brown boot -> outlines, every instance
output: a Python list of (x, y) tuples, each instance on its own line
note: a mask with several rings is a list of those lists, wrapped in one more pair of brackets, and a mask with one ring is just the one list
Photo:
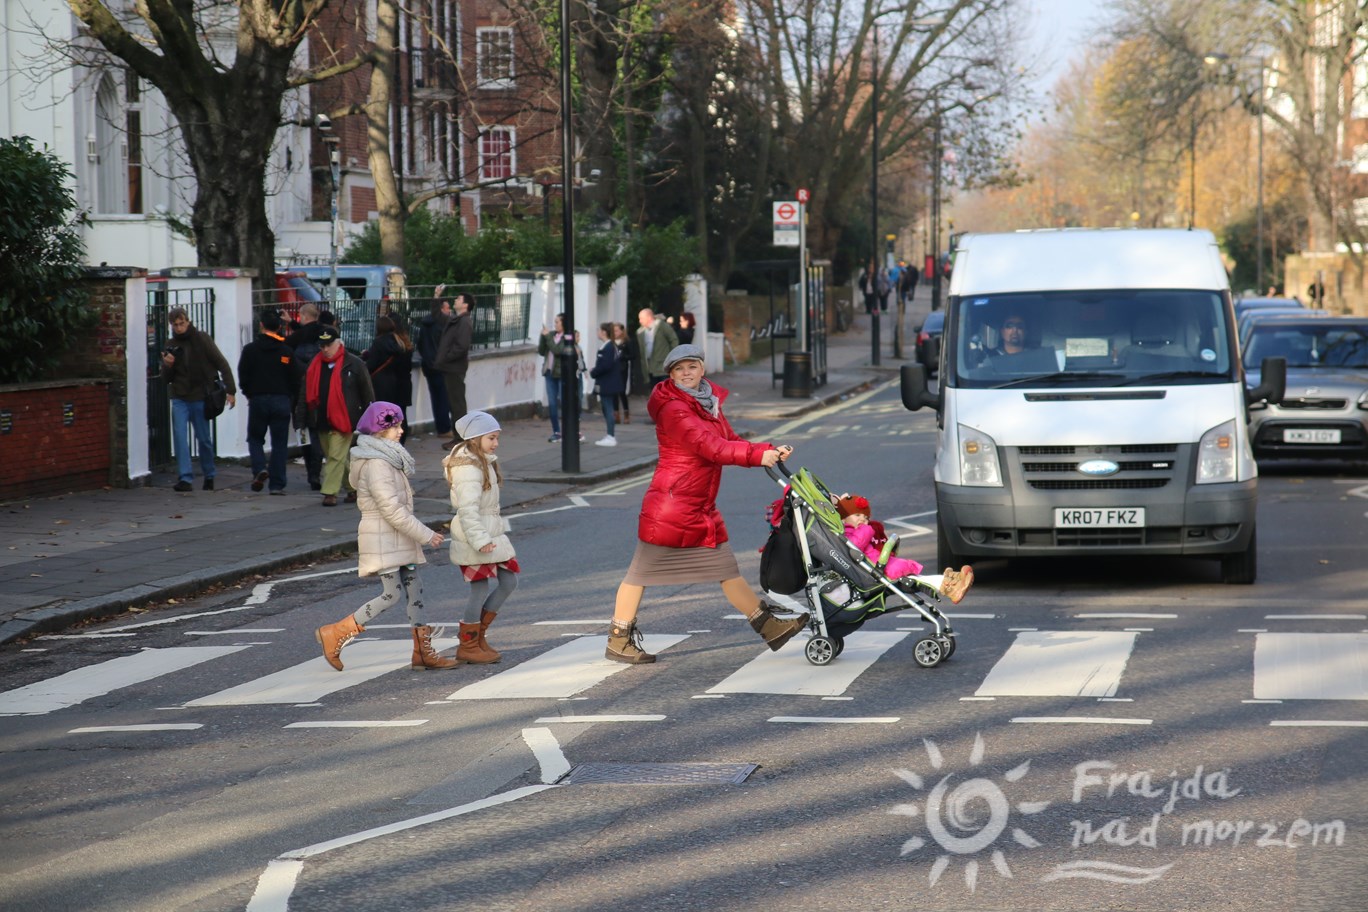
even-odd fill
[(340, 658), (341, 649), (366, 629), (356, 622), (353, 616), (349, 616), (336, 623), (322, 626), (315, 631), (316, 640), (322, 645), (325, 660), (338, 671), (343, 670), (343, 664)]
[(455, 658), (457, 664), (492, 664), (498, 661), (498, 657), (491, 654), (480, 646), (481, 629), (479, 624), (459, 623), (459, 643)]
[(624, 627), (615, 622), (611, 626), (605, 655), (607, 659), (628, 664), (640, 664), (655, 663), (656, 655), (645, 652), (642, 646), (642, 636), (634, 622)]
[(772, 651), (777, 651), (795, 635), (805, 627), (806, 623), (805, 617), (782, 619), (777, 618), (771, 613), (768, 605), (762, 601), (758, 613), (749, 619), (752, 628), (761, 636)]
[(970, 565), (964, 565), (958, 572), (951, 568), (945, 568), (940, 591), (954, 604), (959, 604), (973, 584), (974, 578), (974, 571)]
[(501, 660), (501, 654), (490, 646), (486, 639), (486, 634), (487, 630), (497, 617), (496, 612), (484, 611), (481, 615), (481, 619), (479, 627), (480, 631), (478, 642), (481, 648), (494, 657), (493, 660), (496, 663)]
[(453, 658), (441, 656), (432, 646), (433, 629), (429, 624), (412, 628), (413, 644), (413, 652), (411, 662), (411, 668), (415, 670), (426, 669), (439, 669), (456, 667), (459, 663)]
[(614, 410), (614, 419), (615, 423), (621, 423), (622, 419), (620, 411)]

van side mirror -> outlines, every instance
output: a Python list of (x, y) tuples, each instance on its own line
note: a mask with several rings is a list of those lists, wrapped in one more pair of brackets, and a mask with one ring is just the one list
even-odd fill
[(909, 410), (916, 411), (923, 407), (930, 407), (940, 411), (941, 403), (939, 394), (933, 396), (927, 389), (926, 367), (919, 363), (902, 365), (900, 372), (900, 386), (903, 405)]
[(1285, 395), (1287, 363), (1285, 357), (1269, 357), (1262, 360), (1259, 386), (1245, 391), (1247, 405), (1264, 400), (1273, 404), (1280, 404)]

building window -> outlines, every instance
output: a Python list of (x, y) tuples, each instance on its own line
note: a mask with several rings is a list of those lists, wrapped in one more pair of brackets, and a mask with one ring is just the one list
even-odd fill
[(514, 155), (514, 131), (507, 128), (493, 128), (480, 134), (480, 180), (485, 181), (511, 178), (515, 174)]
[(510, 88), (514, 85), (514, 63), (513, 32), (511, 28), (502, 27), (496, 28), (477, 28), (477, 87), (487, 89)]
[(125, 71), (126, 129), (125, 146), (128, 212), (135, 214), (143, 214), (143, 170), (141, 162), (142, 153), (141, 106), (141, 96), (139, 78), (132, 70)]

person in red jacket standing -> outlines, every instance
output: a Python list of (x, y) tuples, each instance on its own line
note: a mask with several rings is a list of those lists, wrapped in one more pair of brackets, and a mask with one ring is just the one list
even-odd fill
[(665, 359), (664, 369), (669, 378), (654, 387), (646, 407), (655, 424), (660, 455), (639, 516), (637, 547), (625, 578), (618, 590), (605, 658), (629, 664), (653, 663), (657, 657), (645, 651), (635, 621), (646, 585), (695, 583), (719, 580), (727, 600), (743, 613), (771, 649), (776, 651), (804, 627), (803, 618), (778, 619), (743, 577), (730, 547), (726, 529), (715, 503), (723, 465), (772, 467), (789, 456), (792, 448), (745, 441), (736, 435), (720, 409), (729, 392), (705, 380), (703, 351), (692, 343), (675, 346)]

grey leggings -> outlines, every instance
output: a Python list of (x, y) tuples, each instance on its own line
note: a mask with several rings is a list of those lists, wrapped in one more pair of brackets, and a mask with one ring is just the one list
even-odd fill
[(480, 624), (482, 612), (497, 613), (504, 602), (517, 586), (517, 574), (498, 566), (496, 570), (498, 584), (497, 588), (490, 592), (491, 579), (472, 581), (469, 602), (462, 622), (469, 624)]
[(383, 571), (378, 575), (384, 588), (381, 594), (367, 602), (356, 611), (353, 616), (356, 622), (363, 626), (397, 602), (401, 584), (407, 597), (407, 611), (409, 620), (413, 626), (424, 626), (423, 615), (423, 595), (421, 582), (413, 565), (407, 565), (402, 567)]

